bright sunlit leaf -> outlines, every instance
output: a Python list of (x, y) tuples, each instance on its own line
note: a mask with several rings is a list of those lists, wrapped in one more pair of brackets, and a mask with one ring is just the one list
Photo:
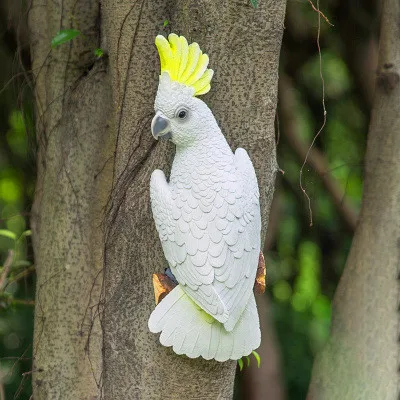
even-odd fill
[(14, 240), (18, 239), (17, 238), (16, 234), (14, 232), (4, 229), (0, 229), (0, 236), (1, 236)]
[(14, 203), (18, 201), (20, 199), (21, 195), (21, 189), (19, 185), (17, 180), (13, 177), (6, 177), (2, 179), (0, 179), (0, 198), (7, 203)]

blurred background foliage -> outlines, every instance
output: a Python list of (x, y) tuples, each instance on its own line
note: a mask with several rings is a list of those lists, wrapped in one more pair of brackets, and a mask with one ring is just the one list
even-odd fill
[[(305, 399), (314, 356), (328, 338), (331, 315), (331, 302), (349, 250), (362, 195), (362, 170), (373, 90), (373, 84), (376, 65), (379, 0), (328, 0), (320, 3), (321, 9), (333, 26), (321, 19), (320, 39), (325, 106), (327, 111), (324, 129), (316, 139), (302, 173), (302, 184), (310, 199), (311, 216), (307, 200), (299, 184), (300, 173), (309, 145), (324, 122), (320, 60), (317, 45), (318, 17), (307, 0), (288, 0), (281, 59), (277, 124), (278, 160), (283, 173), (278, 176), (276, 193), (272, 208), (269, 231), (265, 247), (270, 303), (281, 360), (286, 397), (291, 400)], [(19, 2), (3, 2), (0, 6), (0, 287), (0, 399), (30, 399), (30, 383), (35, 275), (29, 228), (29, 214), (34, 191), (35, 175), (35, 149), (32, 95), (29, 82), (29, 51), (25, 14)], [(6, 260), (9, 249), (14, 250), (12, 265), (6, 269)], [(246, 399), (247, 390), (239, 387), (237, 397)]]

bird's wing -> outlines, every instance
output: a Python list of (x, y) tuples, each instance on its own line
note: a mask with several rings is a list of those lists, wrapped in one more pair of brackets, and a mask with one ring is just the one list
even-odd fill
[(176, 184), (183, 190), (177, 191), (171, 190), (162, 173), (162, 179), (151, 191), (153, 212), (166, 258), (177, 280), (181, 284), (184, 291), (206, 312), (225, 325), (226, 330), (232, 330), (244, 309), (252, 292), (257, 269), (260, 246), (260, 233), (261, 227), (258, 184), (252, 163), (245, 150), (239, 149), (235, 152), (234, 163), (227, 163), (225, 168), (226, 174), (222, 176), (213, 169), (200, 171), (197, 177), (190, 177), (199, 184), (191, 185), (189, 177), (183, 173)]
[(203, 207), (190, 193), (185, 197), (186, 191), (179, 197), (171, 188), (167, 181), (163, 172), (156, 169), (152, 174), (150, 184), (150, 192), (152, 211), (165, 256), (178, 282), (187, 289), (189, 296), (208, 313), (221, 322), (225, 322), (229, 318), (226, 309), (212, 284), (214, 277), (213, 266), (207, 262), (209, 243), (209, 238), (206, 233), (207, 223), (202, 212)]
[(171, 191), (163, 171), (159, 170), (154, 170), (151, 176), (150, 185), (150, 195), (152, 211), (158, 233), (162, 244), (168, 240), (168, 235), (174, 228), (175, 222), (172, 216), (172, 212), (173, 206), (171, 198)]
[(240, 148), (235, 151), (235, 162), (237, 182), (237, 190), (234, 204), (228, 197), (229, 211), (235, 216), (234, 220), (228, 213), (227, 218), (230, 223), (223, 231), (225, 242), (227, 246), (227, 256), (224, 264), (216, 273), (216, 279), (214, 286), (228, 311), (229, 317), (224, 326), (229, 331), (233, 329), (245, 308), (249, 298), (252, 293), (257, 270), (260, 247), (261, 222), (259, 198), (259, 190), (256, 176), (253, 165), (245, 149)]
[(199, 170), (197, 175), (190, 178), (199, 184), (191, 185), (189, 177), (182, 173), (177, 184), (187, 190), (181, 190), (178, 194), (172, 190), (171, 197), (174, 209), (175, 228), (163, 248), (175, 276), (187, 294), (204, 310), (225, 325), (226, 329), (232, 330), (245, 307), (252, 292), (257, 268), (260, 248), (260, 232), (261, 228), (257, 179), (251, 162), (245, 150), (239, 148), (235, 154), (234, 161), (226, 164), (225, 168), (226, 174), (221, 175), (215, 168)]

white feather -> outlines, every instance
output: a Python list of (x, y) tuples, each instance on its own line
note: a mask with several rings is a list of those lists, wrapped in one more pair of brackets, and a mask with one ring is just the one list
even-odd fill
[(255, 302), (254, 295), (252, 294), (245, 308), (234, 329), (230, 332), (226, 331), (223, 325), (207, 314), (192, 301), (178, 285), (159, 303), (151, 315), (148, 324), (151, 332), (156, 333), (161, 332), (160, 341), (164, 346), (172, 347), (177, 354), (183, 354), (191, 358), (202, 357), (208, 360), (213, 358), (223, 363), (229, 359), (236, 360), (248, 355), (260, 345), (261, 338), (258, 315)]

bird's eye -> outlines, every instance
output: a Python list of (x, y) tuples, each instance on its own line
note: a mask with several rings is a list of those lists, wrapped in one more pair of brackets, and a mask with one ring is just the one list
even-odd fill
[(188, 113), (187, 110), (183, 109), (180, 109), (177, 114), (178, 118), (183, 119), (185, 119), (186, 118)]

